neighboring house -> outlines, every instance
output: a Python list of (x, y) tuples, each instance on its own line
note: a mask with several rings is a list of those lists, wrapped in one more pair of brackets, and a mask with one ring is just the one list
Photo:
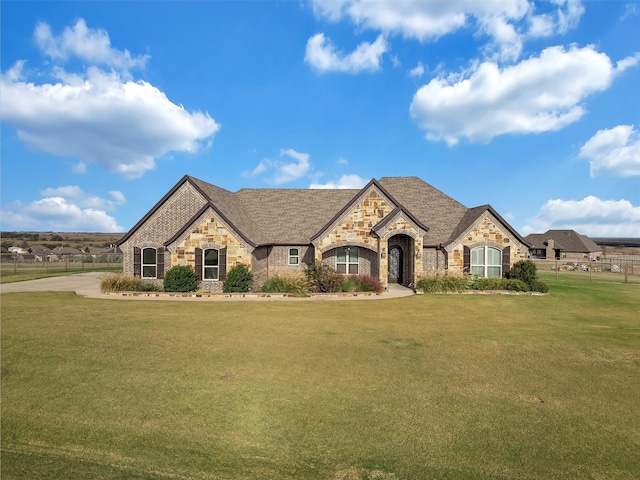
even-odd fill
[(503, 276), (514, 262), (527, 258), (530, 245), (490, 205), (468, 208), (416, 177), (387, 177), (371, 181), (361, 189), (242, 189), (234, 193), (186, 175), (118, 242), (123, 252), (124, 274), (160, 282), (166, 270), (175, 265), (190, 265), (201, 280), (200, 289), (218, 293), (229, 269), (238, 264), (245, 264), (251, 269), (258, 284), (274, 273), (300, 271), (317, 262), (323, 262), (346, 274), (370, 275), (379, 278), (385, 287), (388, 283), (412, 284), (421, 276), (449, 271), (456, 274), (471, 273), (483, 276)]
[(533, 245), (530, 249), (530, 256), (534, 258), (547, 259), (559, 259), (576, 262), (591, 261), (598, 260), (602, 254), (602, 248), (586, 236), (578, 233), (573, 230), (549, 230), (545, 233), (541, 234), (531, 234), (524, 238)]
[(29, 247), (29, 251), (35, 255), (35, 261), (47, 261), (51, 260), (51, 256), (53, 255), (53, 251), (50, 249), (42, 245), (33, 245)]

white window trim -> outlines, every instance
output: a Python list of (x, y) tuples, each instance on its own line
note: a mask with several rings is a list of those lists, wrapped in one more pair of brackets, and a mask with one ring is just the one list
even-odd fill
[[(300, 265), (300, 257), (301, 249), (298, 247), (292, 247), (288, 248), (288, 258), (287, 265), (290, 266), (296, 266)], [(297, 250), (297, 254), (291, 254), (292, 250)], [(292, 258), (296, 259), (295, 263), (291, 262)]]
[[(142, 279), (157, 279), (157, 249), (152, 247), (145, 247), (141, 249), (140, 267), (141, 269), (140, 274)], [(153, 250), (155, 253), (154, 258), (155, 256), (155, 263), (144, 263), (145, 257), (145, 250)], [(154, 267), (155, 271), (155, 275), (151, 276), (145, 276), (145, 267)]]
[[(220, 249), (216, 248), (203, 248), (202, 251), (202, 281), (218, 281), (220, 276)], [(205, 261), (206, 259), (206, 254), (209, 250), (213, 250), (217, 251), (218, 265), (206, 265)], [(214, 269), (215, 267), (217, 270), (217, 274), (215, 278), (207, 278), (206, 273), (207, 269)]]
[[(488, 278), (488, 267), (499, 267), (499, 273), (498, 277), (502, 277), (502, 251), (496, 247), (486, 246), (474, 247), (476, 248), (471, 249), (470, 256), (470, 269), (472, 273), (475, 268), (482, 267), (483, 271), (482, 277)], [(497, 250), (500, 254), (500, 260), (499, 264), (488, 264), (489, 249)], [(473, 263), (473, 259), (474, 257), (473, 252), (478, 249), (483, 249), (483, 263), (481, 264)]]

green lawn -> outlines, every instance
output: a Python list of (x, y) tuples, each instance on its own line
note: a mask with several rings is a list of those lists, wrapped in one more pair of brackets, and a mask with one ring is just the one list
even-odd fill
[(547, 296), (421, 295), (399, 299), (363, 301), (244, 302), (201, 302), (90, 300), (67, 293), (3, 294), (1, 298), (2, 328), (2, 479), (407, 479), (615, 479), (634, 479), (640, 474), (640, 285), (562, 275), (545, 277), (552, 288)]

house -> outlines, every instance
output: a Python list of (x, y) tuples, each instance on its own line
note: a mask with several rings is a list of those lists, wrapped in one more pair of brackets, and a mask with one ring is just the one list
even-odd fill
[(316, 262), (323, 262), (348, 275), (360, 274), (378, 277), (384, 286), (391, 282), (409, 286), (422, 276), (439, 272), (468, 273), (484, 276), (504, 276), (515, 262), (527, 257), (530, 245), (490, 205), (468, 208), (416, 177), (387, 177), (371, 181), (361, 189), (328, 190), (318, 189), (244, 189), (232, 192), (186, 175), (118, 242), (123, 254), (124, 274), (160, 282), (166, 270), (175, 265), (190, 265), (197, 273), (204, 291), (219, 292), (229, 269), (238, 264), (245, 264), (251, 269), (258, 284), (274, 273), (302, 270)]
[(576, 262), (593, 261), (598, 260), (602, 254), (602, 248), (586, 236), (580, 234), (573, 230), (549, 230), (542, 234), (531, 234), (524, 238), (533, 245), (530, 249), (530, 255), (532, 258), (547, 259), (559, 259)]
[(53, 251), (46, 247), (42, 245), (37, 244), (29, 247), (29, 251), (35, 255), (35, 261), (50, 261), (53, 255)]

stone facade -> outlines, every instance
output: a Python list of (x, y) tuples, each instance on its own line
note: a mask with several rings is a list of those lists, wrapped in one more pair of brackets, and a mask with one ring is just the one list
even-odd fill
[(322, 254), (326, 251), (341, 245), (361, 246), (377, 252), (379, 247), (377, 238), (372, 234), (372, 228), (394, 209), (378, 192), (371, 190), (365, 198), (348, 213), (336, 222), (324, 236), (313, 243), (316, 247), (316, 261), (322, 261)]
[[(226, 249), (226, 273), (236, 265), (244, 264), (251, 269), (252, 260), (251, 248), (225, 224), (209, 211), (204, 219), (197, 225), (196, 229), (177, 242), (171, 250), (171, 266), (178, 265), (188, 265), (196, 270), (196, 248), (203, 249)], [(200, 289), (209, 292), (222, 292), (222, 280), (203, 280), (200, 285)]]
[(486, 212), (456, 241), (452, 243), (450, 248), (447, 249), (449, 258), (448, 270), (452, 273), (457, 274), (462, 274), (464, 267), (464, 247), (474, 248), (480, 246), (491, 246), (497, 248), (502, 251), (505, 247), (510, 247), (510, 264), (526, 259), (528, 254), (528, 247), (516, 239), (503, 227), (500, 224), (494, 216)]

